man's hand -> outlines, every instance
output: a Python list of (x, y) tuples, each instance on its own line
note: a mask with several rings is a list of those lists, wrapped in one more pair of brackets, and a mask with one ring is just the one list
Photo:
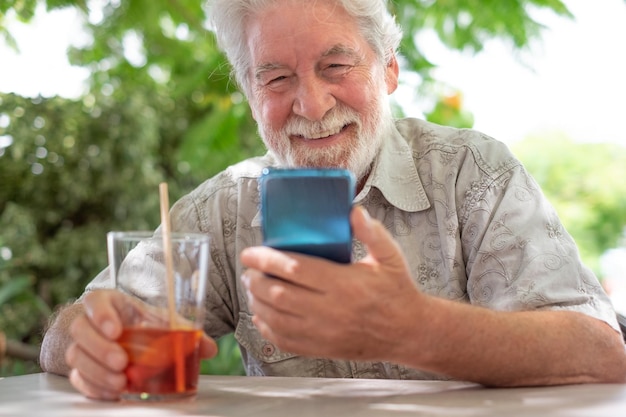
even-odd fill
[[(72, 314), (73, 319), (64, 321), (65, 325), (54, 324), (48, 332), (53, 334), (46, 334), (46, 338), (58, 339), (62, 333), (69, 335), (70, 341), (64, 352), (64, 357), (68, 368), (67, 373), (72, 384), (76, 389), (89, 398), (108, 400), (117, 400), (126, 385), (125, 369), (128, 361), (127, 354), (116, 341), (121, 334), (125, 317), (136, 314), (141, 314), (141, 308), (134, 298), (114, 290), (101, 290), (88, 293), (82, 300), (81, 308), (74, 304), (71, 308), (80, 310)], [(217, 347), (214, 341), (205, 335), (201, 340), (200, 355), (204, 358), (209, 358), (217, 354)], [(49, 342), (47, 349), (62, 348), (63, 344)], [(42, 352), (42, 357), (59, 355), (59, 352)], [(62, 318), (62, 312), (58, 320)]]
[(405, 260), (399, 247), (381, 223), (370, 218), (365, 209), (358, 207), (351, 213), (351, 222), (355, 236), (367, 247), (368, 255), (358, 262), (348, 265), (334, 263), (318, 258), (292, 253), (282, 252), (266, 247), (253, 247), (244, 250), (241, 255), (242, 263), (249, 268), (242, 277), (248, 292), (249, 305), (254, 315), (253, 321), (262, 335), (284, 350), (301, 355), (341, 359), (366, 360), (394, 358), (394, 350), (400, 349), (403, 340), (402, 327), (393, 324), (412, 322), (408, 305), (414, 306), (428, 297), (420, 293), (411, 279)]
[(621, 335), (604, 322), (577, 312), (567, 311), (500, 311), (426, 295), (418, 290), (411, 280), (400, 250), (379, 221), (371, 220), (363, 209), (358, 208), (350, 215), (354, 234), (368, 249), (367, 258), (350, 265), (337, 264), (317, 258), (260, 247), (248, 248), (242, 252), (241, 260), (249, 268), (241, 278), (247, 290), (254, 322), (261, 334), (283, 350), (306, 356), (338, 359), (387, 361), (491, 386), (518, 386), (602, 382), (623, 382), (626, 374), (626, 356)]
[(72, 385), (87, 397), (100, 399), (111, 400), (117, 399), (126, 385), (126, 379), (124, 372), (128, 359), (126, 353), (116, 342), (122, 331), (122, 323), (118, 309), (128, 297), (113, 290), (109, 290), (89, 292), (83, 300), (84, 312), (76, 317), (69, 328), (72, 341), (65, 353), (66, 362), (71, 369), (69, 376)]

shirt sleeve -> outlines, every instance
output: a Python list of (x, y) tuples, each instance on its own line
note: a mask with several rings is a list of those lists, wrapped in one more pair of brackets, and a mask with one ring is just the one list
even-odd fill
[(576, 244), (563, 226), (555, 210), (549, 203), (534, 180), (521, 165), (517, 165), (490, 181), (475, 185), (473, 203), (468, 210), (463, 229), (463, 240), (467, 258), (468, 294), (472, 303), (498, 310), (565, 310), (578, 311), (606, 322), (619, 332), (619, 327), (610, 301), (593, 272), (582, 263)]

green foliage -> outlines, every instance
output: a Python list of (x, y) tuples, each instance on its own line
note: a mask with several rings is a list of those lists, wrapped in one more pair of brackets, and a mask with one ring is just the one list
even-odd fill
[[(15, 269), (13, 263), (10, 259), (11, 255), (0, 236), (0, 331), (6, 338), (29, 343), (37, 346), (41, 342), (39, 331), (46, 318), (51, 312), (47, 304), (34, 292), (35, 277), (27, 274), (13, 273)], [(12, 358), (0, 358), (0, 377), (40, 371), (36, 363)]]
[(478, 52), (482, 50), (486, 40), (499, 39), (511, 44), (512, 50), (526, 47), (530, 41), (539, 37), (543, 28), (542, 24), (532, 17), (532, 10), (547, 9), (560, 16), (571, 17), (572, 15), (561, 0), (447, 0), (431, 1), (395, 0), (389, 2), (392, 13), (396, 15), (399, 23), (404, 30), (404, 37), (400, 48), (407, 61), (409, 70), (417, 71), (425, 80), (430, 79), (430, 70), (434, 67), (424, 56), (419, 45), (417, 34), (424, 30), (434, 30), (442, 42), (451, 49)]
[(473, 127), (474, 121), (473, 115), (462, 107), (462, 95), (459, 91), (453, 94), (442, 96), (438, 99), (433, 109), (425, 114), (427, 120), (438, 124), (461, 128), (469, 128)]
[(542, 186), (544, 192), (556, 208), (566, 227), (578, 244), (583, 260), (599, 274), (599, 258), (604, 251), (617, 246), (626, 224), (626, 182), (622, 179), (626, 165), (626, 146), (604, 143), (576, 143), (562, 136), (555, 135), (551, 137), (530, 137), (512, 147), (517, 156), (523, 161), (528, 170)]
[[(0, 250), (9, 260), (0, 271), (0, 297), (7, 301), (10, 295), (13, 303), (1, 303), (0, 327), (9, 337), (35, 344), (40, 343), (40, 333), (49, 312), (40, 306), (55, 306), (77, 297), (87, 283), (106, 263), (106, 232), (115, 229), (152, 229), (158, 225), (158, 183), (167, 179), (174, 199), (190, 189), (183, 189), (185, 183), (196, 184), (198, 180), (175, 167), (185, 165), (186, 160), (177, 160), (174, 155), (180, 151), (165, 138), (180, 136), (187, 119), (175, 109), (171, 100), (153, 95), (128, 94), (119, 103), (106, 96), (87, 95), (81, 102), (58, 98), (46, 99), (28, 99), (9, 94), (0, 96), (0, 118), (4, 127), (0, 129), (0, 136), (12, 142), (8, 147), (0, 149)], [(190, 159), (197, 166), (208, 165), (203, 171), (216, 171), (235, 161), (238, 155), (230, 160), (220, 157), (221, 165)], [(165, 115), (181, 117), (185, 123), (176, 124)]]
[[(213, 35), (206, 30), (205, 0), (135, 0), (129, 1), (106, 2), (103, 8), (103, 20), (85, 25), (93, 43), (70, 52), (71, 63), (86, 66), (94, 72), (92, 91), (105, 85), (125, 89), (127, 84), (150, 86), (153, 80), (166, 88), (172, 97), (185, 97), (214, 102), (212, 96), (216, 93), (223, 98), (235, 91), (228, 77), (228, 66), (224, 58), (215, 48)], [(431, 72), (434, 67), (423, 52), (418, 35), (426, 30), (434, 31), (445, 45), (452, 49), (480, 52), (487, 40), (500, 39), (511, 45), (511, 50), (525, 48), (532, 40), (540, 37), (543, 26), (532, 11), (545, 10), (567, 18), (573, 17), (562, 0), (448, 0), (432, 1), (394, 0), (387, 3), (404, 31), (401, 47), (405, 69), (419, 74), (422, 81), (421, 89), (426, 92), (436, 83)], [(37, 0), (21, 0), (15, 1), (0, 0), (0, 12), (14, 12), (21, 21), (31, 21)], [(84, 12), (89, 11), (85, 0), (39, 0), (48, 10), (72, 6)], [(254, 125), (244, 104), (242, 117), (238, 117), (238, 128), (227, 126), (228, 132), (251, 133)], [(13, 42), (0, 15), (0, 39), (5, 34), (5, 42)], [(140, 48), (140, 54), (129, 60), (132, 40)], [(254, 144), (245, 143), (240, 154), (245, 155)]]
[(15, 359), (5, 359), (0, 365), (0, 378), (10, 376), (29, 374), (34, 373), (41, 372), (41, 368), (37, 364), (30, 361), (27, 361)]
[(105, 265), (105, 233), (112, 228), (153, 228), (157, 225), (158, 203), (155, 198), (137, 198), (142, 195), (152, 195), (163, 177), (159, 167), (158, 143), (155, 133), (146, 127), (154, 124), (144, 105), (130, 100), (112, 108), (87, 105), (58, 98), (29, 100), (12, 95), (1, 95), (0, 116), (10, 121), (3, 134), (15, 142), (2, 152), (2, 187), (0, 191), (0, 227), (4, 243), (10, 247), (17, 268), (36, 277), (44, 299), (54, 305), (77, 296), (77, 288), (85, 287), (88, 277)]
[[(256, 129), (246, 103), (230, 82), (228, 69), (223, 56), (216, 48), (213, 37), (203, 28), (204, 14), (199, 1), (136, 0), (115, 5), (109, 3), (103, 7), (105, 19), (97, 24), (87, 24), (86, 29), (94, 41), (85, 48), (70, 50), (69, 55), (71, 63), (92, 68), (91, 91), (107, 94), (112, 102), (123, 103), (133, 96), (147, 98), (159, 122), (162, 155), (169, 155), (162, 160), (164, 170), (187, 190), (237, 160), (263, 152), (263, 147), (256, 135)], [(129, 44), (134, 42), (136, 48), (132, 49)]]
[(241, 358), (241, 354), (235, 338), (232, 333), (223, 337), (218, 340), (218, 346), (219, 350), (217, 355), (213, 358), (209, 360), (202, 360), (200, 374), (223, 375), (245, 375), (245, 370)]

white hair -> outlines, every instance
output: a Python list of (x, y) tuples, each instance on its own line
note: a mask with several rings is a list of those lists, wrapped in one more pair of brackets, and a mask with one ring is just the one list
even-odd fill
[[(224, 51), (232, 67), (235, 79), (246, 95), (250, 92), (247, 74), (251, 66), (250, 57), (245, 36), (244, 26), (248, 17), (253, 16), (278, 0), (208, 0), (210, 25), (216, 35), (218, 47)], [(384, 64), (389, 62), (396, 53), (402, 37), (402, 31), (386, 7), (387, 0), (333, 0), (349, 14), (355, 18), (361, 34)], [(293, 0), (297, 1), (316, 1), (314, 0)]]

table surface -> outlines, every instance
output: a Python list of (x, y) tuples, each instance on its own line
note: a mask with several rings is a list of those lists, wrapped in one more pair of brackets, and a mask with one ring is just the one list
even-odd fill
[(579, 385), (550, 387), (494, 389), (463, 382), (301, 378), (265, 377), (201, 376), (197, 399), (177, 402), (141, 404), (95, 401), (84, 398), (73, 389), (66, 378), (42, 373), (0, 379), (0, 416), (50, 416), (77, 417), (122, 416), (126, 417), (197, 416), (227, 417), (232, 416), (278, 417), (341, 416), (484, 416), (513, 417), (520, 416), (565, 417), (574, 416), (587, 417), (602, 416), (613, 417), (626, 416), (626, 384)]

